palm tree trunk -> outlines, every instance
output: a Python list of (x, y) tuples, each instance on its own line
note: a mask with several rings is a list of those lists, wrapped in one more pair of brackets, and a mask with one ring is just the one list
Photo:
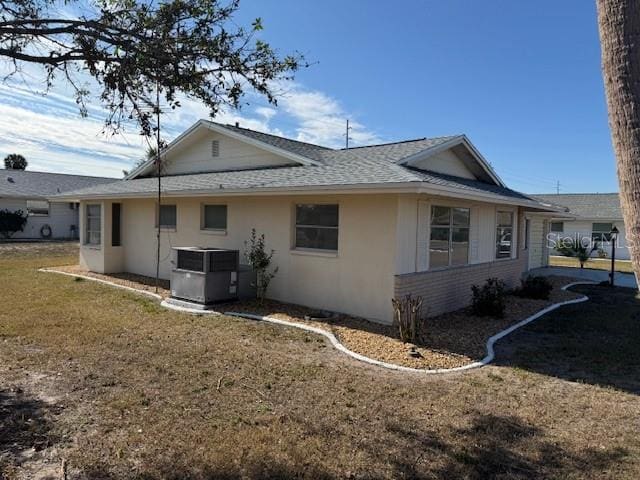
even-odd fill
[(636, 279), (640, 279), (640, 45), (640, 0), (597, 0), (598, 20), (602, 57), (602, 67), (607, 100), (612, 141), (616, 155), (621, 204), (626, 228), (626, 235)]

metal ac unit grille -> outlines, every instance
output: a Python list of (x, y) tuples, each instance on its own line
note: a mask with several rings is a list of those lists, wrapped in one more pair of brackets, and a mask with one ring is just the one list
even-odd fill
[(200, 272), (204, 272), (204, 252), (200, 251), (181, 250), (177, 250), (177, 267), (180, 269)]
[(209, 256), (209, 272), (238, 271), (238, 251), (218, 251)]

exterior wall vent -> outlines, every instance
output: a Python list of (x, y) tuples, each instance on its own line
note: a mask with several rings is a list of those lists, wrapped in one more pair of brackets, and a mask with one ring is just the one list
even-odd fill
[(217, 140), (213, 140), (211, 144), (211, 153), (212, 157), (219, 157), (219, 141)]

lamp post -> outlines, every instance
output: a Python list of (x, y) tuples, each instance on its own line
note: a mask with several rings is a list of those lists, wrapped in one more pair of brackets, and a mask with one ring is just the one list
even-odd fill
[(617, 236), (620, 231), (614, 225), (610, 233), (611, 235), (612, 247), (611, 262), (610, 283), (611, 288), (614, 286), (615, 264), (615, 256)]

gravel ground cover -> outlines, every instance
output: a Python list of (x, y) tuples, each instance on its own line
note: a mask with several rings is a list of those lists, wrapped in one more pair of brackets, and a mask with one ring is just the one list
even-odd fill
[[(486, 355), (486, 339), (502, 330), (555, 303), (578, 297), (574, 292), (560, 290), (563, 286), (575, 280), (564, 277), (550, 277), (554, 288), (549, 300), (532, 300), (509, 295), (504, 318), (482, 317), (474, 316), (468, 307), (449, 313), (426, 319), (424, 331), (415, 344), (404, 343), (399, 338), (395, 327), (371, 322), (361, 318), (337, 314), (335, 318), (324, 320), (312, 320), (306, 319), (315, 311), (305, 307), (269, 300), (261, 304), (256, 301), (249, 301), (221, 304), (215, 309), (221, 312), (229, 311), (272, 316), (281, 319), (316, 326), (332, 333), (350, 350), (374, 359), (403, 366), (424, 369), (455, 368), (480, 360)], [(61, 271), (86, 275), (131, 287), (154, 292), (155, 279), (129, 273), (104, 275), (86, 271), (76, 265), (56, 268)], [(162, 281), (158, 293), (165, 297), (170, 295), (168, 281)], [(411, 347), (418, 351), (418, 356), (408, 355)]]

